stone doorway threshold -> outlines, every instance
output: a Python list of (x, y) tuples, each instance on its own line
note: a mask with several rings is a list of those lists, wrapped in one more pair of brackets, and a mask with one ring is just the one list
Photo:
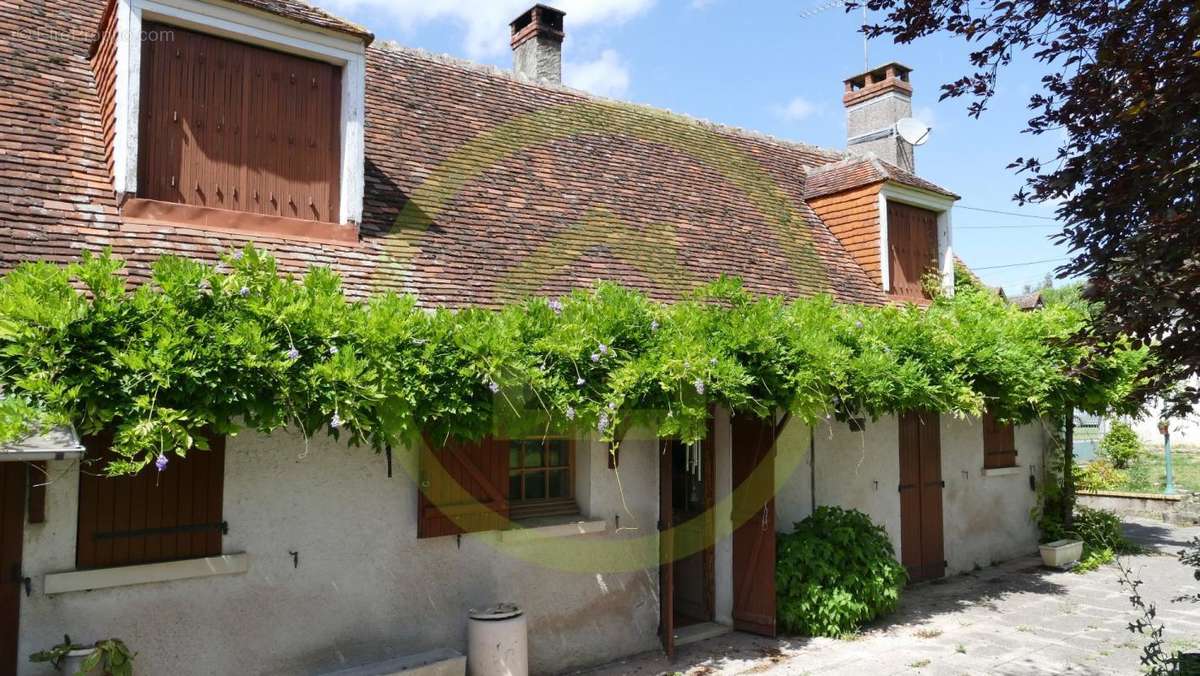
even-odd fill
[(733, 631), (732, 627), (712, 622), (703, 622), (677, 628), (675, 634), (675, 643), (677, 647), (691, 644), (725, 635)]

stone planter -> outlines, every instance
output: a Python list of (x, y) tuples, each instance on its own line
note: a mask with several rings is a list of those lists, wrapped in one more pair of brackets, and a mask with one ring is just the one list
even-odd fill
[(1081, 558), (1083, 546), (1083, 541), (1079, 540), (1064, 539), (1044, 544), (1038, 546), (1044, 565), (1055, 568), (1064, 569), (1071, 567)]
[[(83, 663), (96, 649), (90, 647), (85, 649), (73, 650), (65, 656), (60, 667), (60, 672), (67, 676), (73, 676), (81, 672)], [(99, 676), (101, 673), (98, 668), (89, 672), (83, 672), (90, 676)]]

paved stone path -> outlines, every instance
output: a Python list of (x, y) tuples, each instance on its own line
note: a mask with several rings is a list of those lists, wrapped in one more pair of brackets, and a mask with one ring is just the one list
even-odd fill
[[(837, 674), (879, 676), (887, 674), (992, 674), (1003, 675), (1082, 674), (1136, 674), (1142, 671), (1139, 660), (1145, 640), (1128, 632), (1127, 624), (1134, 616), (1113, 565), (1085, 575), (1044, 569), (1037, 558), (1025, 558), (984, 570), (912, 588), (904, 596), (899, 611), (850, 640), (812, 639), (789, 636), (773, 640), (736, 633), (681, 648), (672, 664), (660, 654), (646, 654), (586, 672), (590, 676), (681, 674), (692, 676), (727, 674)], [(1170, 603), (1170, 599), (1198, 587), (1189, 570), (1180, 565), (1174, 555), (1183, 543), (1200, 534), (1200, 527), (1185, 528), (1157, 522), (1139, 521), (1126, 524), (1131, 537), (1154, 552), (1125, 559), (1144, 580), (1143, 597), (1157, 603), (1171, 649), (1200, 653), (1200, 605)]]

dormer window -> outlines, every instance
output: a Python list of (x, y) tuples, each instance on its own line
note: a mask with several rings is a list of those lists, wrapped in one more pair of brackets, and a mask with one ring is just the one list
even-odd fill
[(330, 223), (339, 221), (341, 67), (179, 28), (144, 23), (142, 29), (173, 37), (170, 41), (143, 41), (137, 197), (178, 204)]
[(235, 5), (197, 0), (111, 0), (92, 58), (99, 89), (114, 187), (126, 221), (139, 221), (347, 243), (357, 242), (357, 224), (361, 220), (363, 183), (363, 104), (365, 53), (370, 33), (355, 33), (352, 27), (311, 26), (292, 16), (274, 16)]

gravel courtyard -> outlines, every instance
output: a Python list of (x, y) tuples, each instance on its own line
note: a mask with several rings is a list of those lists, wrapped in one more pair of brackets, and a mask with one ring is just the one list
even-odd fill
[[(899, 611), (851, 640), (782, 637), (774, 640), (734, 633), (681, 648), (672, 664), (660, 654), (647, 654), (586, 672), (590, 676), (682, 674), (697, 675), (736, 674), (1012, 674), (1140, 674), (1139, 659), (1144, 640), (1126, 629), (1133, 615), (1114, 566), (1083, 575), (1042, 569), (1039, 558), (1031, 557), (907, 590)], [(1170, 599), (1198, 587), (1189, 570), (1181, 566), (1173, 554), (1187, 541), (1200, 533), (1200, 527), (1185, 528), (1157, 522), (1127, 522), (1126, 529), (1133, 540), (1152, 549), (1153, 553), (1126, 559), (1145, 582), (1142, 596), (1158, 604), (1159, 617), (1166, 623), (1169, 648), (1200, 653), (1200, 605), (1170, 603)]]

